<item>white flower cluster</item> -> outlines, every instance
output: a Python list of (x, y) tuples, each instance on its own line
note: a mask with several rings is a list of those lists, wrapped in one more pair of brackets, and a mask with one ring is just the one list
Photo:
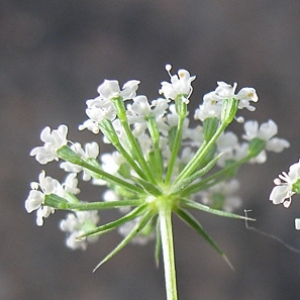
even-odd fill
[(48, 195), (53, 194), (57, 195), (61, 197), (68, 197), (68, 194), (77, 194), (81, 191), (77, 187), (78, 181), (75, 173), (70, 173), (66, 178), (65, 182), (61, 184), (55, 179), (46, 175), (44, 171), (42, 171), (39, 176), (39, 182), (32, 182), (31, 185), (32, 190), (31, 190), (27, 199), (25, 202), (25, 207), (28, 213), (37, 210), (37, 219), (36, 221), (38, 226), (43, 226), (43, 218), (47, 218), (50, 214), (56, 212), (53, 208), (48, 206), (44, 206), (45, 196)]
[(217, 82), (218, 86), (215, 90), (207, 94), (203, 98), (203, 104), (196, 110), (195, 114), (195, 118), (203, 121), (207, 118), (212, 117), (221, 118), (222, 102), (227, 99), (233, 98), (239, 101), (238, 107), (239, 109), (246, 108), (251, 111), (254, 111), (256, 108), (250, 105), (250, 101), (256, 102), (258, 101), (258, 97), (254, 88), (243, 88), (235, 95), (235, 91), (237, 87), (236, 83), (232, 86), (224, 82)]
[(95, 225), (99, 222), (99, 217), (96, 211), (79, 211), (67, 214), (66, 218), (60, 222), (60, 228), (62, 231), (67, 233), (66, 245), (70, 248), (75, 250), (76, 249), (86, 250), (87, 246), (87, 242), (93, 243), (97, 241), (99, 237), (97, 236), (90, 236), (86, 238), (78, 238), (83, 234), (89, 229), (93, 229)]
[[(149, 193), (145, 192), (138, 196), (130, 191), (125, 191), (116, 184), (120, 182), (132, 186), (148, 180), (151, 186), (156, 184), (158, 191), (164, 184), (169, 175), (171, 184), (197, 155), (204, 142), (204, 122), (211, 119), (217, 121), (217, 126), (221, 124), (221, 115), (225, 100), (232, 99), (237, 102), (237, 109), (246, 108), (252, 112), (255, 108), (249, 103), (259, 101), (256, 92), (253, 88), (243, 88), (236, 94), (236, 82), (233, 86), (219, 81), (217, 88), (203, 97), (203, 102), (194, 113), (195, 119), (202, 121), (194, 127), (189, 125), (188, 112), (183, 109), (189, 102), (193, 90), (192, 83), (195, 79), (187, 70), (179, 70), (177, 75), (171, 75), (171, 66), (167, 64), (166, 69), (170, 76), (170, 82), (162, 82), (158, 93), (163, 96), (149, 101), (145, 95), (135, 95), (140, 81), (130, 80), (120, 89), (118, 81), (106, 79), (98, 88), (99, 95), (94, 99), (87, 100), (86, 112), (88, 119), (79, 126), (79, 130), (87, 129), (96, 134), (104, 132), (104, 142), (113, 144), (117, 150), (111, 153), (102, 153), (99, 158), (99, 146), (97, 142), (88, 143), (83, 148), (80, 143), (72, 143), (67, 140), (68, 127), (62, 124), (55, 130), (51, 131), (50, 127), (46, 127), (40, 135), (44, 145), (33, 149), (30, 154), (40, 163), (44, 164), (61, 158), (59, 151), (65, 147), (84, 162), (92, 166), (89, 170), (86, 164), (66, 160), (60, 163), (60, 167), (69, 174), (63, 185), (50, 177), (46, 177), (43, 171), (39, 177), (39, 183), (34, 183), (25, 204), (27, 212), (37, 211), (37, 223), (42, 226), (43, 220), (56, 210), (49, 205), (52, 194), (63, 198), (69, 203), (82, 203), (74, 196), (79, 193), (77, 174), (83, 171), (83, 180), (102, 185), (108, 185), (102, 201), (120, 201), (128, 199), (148, 199)], [(274, 137), (277, 133), (277, 126), (274, 121), (270, 120), (260, 125), (255, 121), (248, 121), (244, 123), (245, 134), (241, 137), (245, 140), (240, 143), (238, 137), (232, 131), (222, 132), (216, 140), (216, 147), (206, 154), (209, 159), (218, 158), (217, 165), (221, 168), (225, 168), (230, 164), (237, 163), (248, 157), (252, 140), (260, 140), (264, 146), (257, 156), (247, 160), (251, 163), (262, 163), (266, 161), (266, 151), (280, 152), (289, 146), (288, 141)], [(82, 211), (74, 210), (60, 225), (61, 230), (67, 233), (67, 246), (73, 249), (86, 249), (86, 240), (95, 240), (95, 237), (81, 240), (76, 238), (88, 230), (95, 228), (99, 219), (96, 211)], [(200, 198), (204, 204), (231, 212), (241, 204), (241, 199), (233, 195), (239, 186), (238, 180), (231, 180), (219, 183), (204, 191), (198, 190), (192, 195), (195, 199)], [(138, 218), (119, 227), (119, 231), (126, 235), (132, 228)], [(277, 189), (273, 198), (276, 203), (281, 203), (282, 198), (277, 195), (283, 191)], [(279, 177), (288, 183), (288, 191), (292, 191), (289, 176)], [(135, 237), (134, 241), (144, 243), (144, 236), (141, 240)], [(189, 174), (193, 174), (200, 169), (192, 169)], [(92, 170), (99, 169), (98, 175)], [(289, 197), (293, 194), (286, 192)], [(194, 181), (199, 182), (201, 177)], [(170, 166), (172, 172), (168, 173)]]
[(203, 203), (209, 206), (217, 209), (221, 209), (225, 211), (232, 212), (240, 207), (242, 203), (242, 199), (238, 196), (235, 195), (235, 194), (239, 188), (239, 181), (235, 179), (227, 182), (222, 182), (214, 186), (203, 192), (200, 192), (199, 195)]
[(80, 131), (86, 128), (94, 133), (98, 133), (100, 129), (99, 128), (99, 122), (104, 119), (114, 120), (116, 116), (115, 108), (110, 100), (114, 98), (120, 97), (124, 100), (132, 99), (136, 95), (136, 91), (138, 87), (139, 81), (133, 80), (129, 81), (123, 85), (122, 92), (120, 89), (118, 81), (114, 80), (105, 80), (104, 83), (99, 86), (98, 89), (99, 96), (94, 99), (87, 100), (87, 105), (86, 114), (88, 115), (89, 119), (79, 126)]

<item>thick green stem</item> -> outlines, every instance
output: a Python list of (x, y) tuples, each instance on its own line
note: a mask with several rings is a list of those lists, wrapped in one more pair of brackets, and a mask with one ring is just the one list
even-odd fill
[(165, 281), (167, 300), (178, 300), (177, 291), (176, 274), (175, 261), (174, 250), (173, 235), (171, 215), (172, 213), (172, 208), (169, 203), (166, 202), (161, 204), (159, 208), (159, 219), (161, 239), (163, 253), (163, 257), (165, 277)]

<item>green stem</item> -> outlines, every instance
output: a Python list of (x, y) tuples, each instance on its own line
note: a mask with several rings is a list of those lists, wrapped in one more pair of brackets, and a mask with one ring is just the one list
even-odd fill
[(178, 152), (181, 145), (182, 137), (182, 131), (185, 118), (185, 115), (184, 117), (180, 117), (179, 115), (179, 119), (176, 134), (175, 140), (171, 155), (167, 172), (166, 177), (165, 183), (168, 185), (170, 182), (172, 175), (175, 162), (176, 161)]
[(171, 213), (172, 215), (172, 208), (168, 202), (164, 201), (159, 208), (159, 219), (161, 239), (163, 254), (164, 269), (165, 277), (165, 281), (167, 300), (178, 300), (177, 292), (176, 273), (174, 251), (173, 235)]
[(197, 183), (191, 185), (179, 192), (182, 197), (186, 197), (197, 192), (201, 191), (201, 190), (209, 188), (210, 186), (209, 182), (218, 178), (219, 177), (224, 176), (226, 176), (225, 177), (218, 180), (219, 181), (214, 181), (212, 185), (214, 185), (218, 182), (222, 181), (229, 178), (225, 175), (228, 175), (230, 170), (236, 168), (250, 160), (252, 158), (249, 156), (247, 156), (242, 159), (241, 160), (234, 163), (218, 172), (217, 172), (210, 176), (204, 179)]
[(143, 202), (143, 200), (121, 200), (121, 201), (101, 202), (94, 202), (84, 203), (74, 204), (68, 203), (67, 208), (65, 209), (74, 210), (86, 211), (89, 210), (99, 210), (114, 209), (124, 207), (141, 205)]
[(85, 202), (72, 203), (68, 202), (68, 200), (59, 196), (55, 194), (48, 194), (50, 195), (45, 195), (44, 205), (46, 205), (57, 209), (64, 210), (75, 210), (79, 211), (100, 210), (105, 210), (131, 206), (132, 207), (139, 206), (143, 204), (145, 200), (126, 200), (116, 201), (102, 202), (104, 201), (98, 202), (89, 202), (85, 203)]
[(89, 162), (84, 161), (81, 157), (67, 146), (64, 146), (57, 150), (57, 155), (62, 159), (69, 162), (82, 167), (96, 174), (102, 179), (108, 182), (121, 186), (130, 191), (134, 192), (138, 194), (144, 194), (144, 190), (143, 189), (124, 180), (120, 178), (110, 174), (93, 165), (89, 164)]
[(132, 131), (129, 125), (123, 100), (121, 97), (118, 97), (113, 99), (113, 103), (116, 109), (117, 114), (120, 121), (124, 129), (127, 136), (129, 142), (132, 148), (133, 153), (135, 154), (140, 166), (145, 173), (147, 177), (151, 182), (155, 184), (156, 182), (155, 178), (154, 178), (148, 165), (143, 155), (140, 145), (132, 133)]
[[(154, 149), (155, 167), (155, 171), (156, 169), (158, 173), (156, 177), (162, 180), (163, 170), (163, 160), (161, 155), (160, 144), (160, 134), (158, 128), (157, 123), (154, 117), (152, 116), (150, 116), (147, 123), (148, 125), (148, 129), (153, 142)], [(151, 166), (150, 164), (150, 168), (151, 170)]]
[(204, 146), (203, 147), (201, 146), (199, 150), (198, 150), (193, 158), (186, 166), (181, 172), (173, 184), (177, 184), (180, 180), (186, 179), (188, 176), (192, 174), (194, 170), (198, 167), (201, 161), (207, 154), (218, 138), (228, 125), (227, 123), (222, 123), (214, 135), (208, 142), (204, 142)]
[(144, 172), (143, 172), (121, 144), (118, 136), (110, 120), (104, 119), (99, 124), (101, 128), (102, 131), (109, 140), (130, 165), (141, 178), (146, 179)]

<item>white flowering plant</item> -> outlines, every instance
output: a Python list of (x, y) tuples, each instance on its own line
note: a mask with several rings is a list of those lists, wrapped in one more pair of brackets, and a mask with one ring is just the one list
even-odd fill
[[(79, 126), (79, 130), (89, 130), (103, 138), (103, 142), (111, 144), (115, 150), (111, 153), (100, 153), (99, 144), (94, 141), (83, 146), (77, 142), (71, 142), (67, 136), (69, 128), (64, 124), (53, 130), (48, 126), (41, 131), (41, 139), (45, 145), (34, 148), (30, 153), (42, 166), (54, 160), (60, 161), (60, 166), (68, 175), (63, 183), (46, 175), (45, 171), (41, 172), (38, 182), (31, 183), (31, 190), (25, 202), (25, 207), (28, 213), (36, 211), (37, 217), (36, 221), (39, 226), (43, 225), (44, 220), (57, 210), (68, 210), (66, 218), (60, 222), (60, 229), (67, 234), (66, 244), (69, 248), (85, 250), (89, 242), (96, 242), (100, 235), (117, 229), (124, 239), (96, 266), (95, 270), (115, 255), (130, 242), (144, 244), (151, 240), (155, 240), (155, 260), (158, 265), (161, 252), (164, 268), (167, 300), (177, 300), (177, 294), (172, 221), (172, 216), (176, 215), (200, 235), (231, 265), (225, 254), (193, 215), (192, 211), (198, 210), (224, 217), (239, 219), (254, 220), (234, 213), (241, 205), (241, 199), (236, 194), (239, 184), (236, 176), (241, 165), (247, 163), (262, 163), (266, 161), (267, 151), (280, 152), (290, 146), (286, 140), (275, 137), (277, 133), (277, 125), (271, 120), (260, 125), (255, 121), (246, 121), (236, 113), (243, 108), (254, 111), (252, 104), (259, 100), (254, 88), (243, 88), (236, 93), (237, 83), (232, 86), (223, 82), (218, 82), (217, 88), (203, 97), (203, 101), (195, 111), (196, 126), (192, 127), (188, 118), (188, 107), (193, 89), (192, 84), (196, 77), (191, 75), (187, 70), (179, 70), (177, 75), (171, 75), (171, 66), (167, 64), (166, 69), (170, 77), (170, 82), (162, 82), (159, 91), (160, 97), (150, 101), (143, 95), (137, 95), (139, 80), (130, 80), (120, 88), (117, 80), (105, 80), (98, 88), (99, 95), (94, 99), (87, 100), (86, 112), (88, 119)], [(78, 177), (80, 172), (82, 180), (107, 188), (102, 197), (92, 202), (83, 201), (79, 198)], [(287, 186), (277, 188), (272, 198), (277, 203), (281, 203), (283, 198), (277, 195), (291, 196), (296, 176), (285, 175), (281, 178), (287, 182)], [(98, 225), (99, 219), (98, 213), (108, 209), (120, 210), (121, 217), (107, 224)], [(234, 120), (244, 124), (245, 134), (240, 138), (227, 128)], [(300, 174), (298, 165), (296, 178)]]

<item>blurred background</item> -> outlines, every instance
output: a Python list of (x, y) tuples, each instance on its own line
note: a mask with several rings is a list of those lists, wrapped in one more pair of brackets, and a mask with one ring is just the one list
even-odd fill
[[(204, 93), (214, 90), (217, 81), (238, 82), (239, 87), (255, 87), (260, 99), (253, 114), (242, 110), (241, 115), (264, 122), (272, 118), (279, 126), (279, 136), (289, 140), (292, 146), (280, 155), (270, 153), (266, 164), (245, 166), (240, 172), (241, 188), (240, 193), (245, 203), (238, 213), (243, 214), (243, 209), (252, 209), (251, 217), (257, 218), (256, 228), (277, 236), (290, 245), (300, 249), (300, 233), (294, 229), (294, 218), (300, 216), (299, 197), (295, 196), (290, 209), (272, 205), (268, 199), (275, 177), (298, 160), (300, 143), (299, 134), (300, 29), (300, 1), (255, 0), (251, 1), (182, 0), (104, 1), (30, 0), (26, 1), (2, 0), (0, 4), (0, 182), (0, 299), (11, 300), (90, 299), (121, 300), (142, 299), (165, 299), (163, 268), (156, 269), (153, 256), (153, 243), (143, 247), (130, 245), (94, 274), (91, 269), (121, 240), (117, 233), (112, 233), (101, 238), (97, 244), (89, 246), (86, 252), (72, 251), (64, 246), (64, 233), (58, 230), (58, 222), (65, 214), (57, 211), (40, 229), (35, 223), (35, 215), (28, 215), (23, 207), (32, 181), (36, 181), (42, 167), (29, 154), (31, 149), (40, 144), (39, 136), (41, 129), (48, 125), (55, 128), (62, 123), (70, 125), (70, 140), (84, 142), (101, 139), (87, 131), (79, 132), (77, 128), (85, 119), (85, 100), (97, 96), (96, 88), (105, 79), (118, 79), (121, 84), (130, 79), (142, 80), (138, 94), (145, 94), (151, 99), (157, 98), (161, 80), (169, 80), (164, 68), (166, 63), (173, 64), (173, 74), (181, 67), (197, 76), (190, 108), (191, 113), (198, 106)], [(300, 255), (292, 252), (279, 243), (247, 229), (242, 221), (236, 221), (199, 213), (198, 219), (226, 253), (236, 269), (232, 272), (221, 258), (198, 236), (175, 218), (174, 222), (179, 293), (179, 299), (265, 299), (296, 299), (300, 294)], [(99, 199), (101, 190), (82, 187), (82, 193), (88, 199)], [(63, 174), (54, 163), (44, 167), (50, 176), (62, 178)], [(101, 220), (112, 219), (117, 215), (106, 213)]]

